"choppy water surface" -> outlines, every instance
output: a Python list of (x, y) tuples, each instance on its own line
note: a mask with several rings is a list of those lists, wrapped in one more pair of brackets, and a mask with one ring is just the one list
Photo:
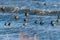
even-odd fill
[[(58, 21), (57, 23), (58, 16), (57, 16), (53, 14), (50, 14), (49, 17), (48, 15), (44, 15), (46, 16), (43, 15), (30, 13), (31, 12), (26, 12), (30, 14), (27, 18), (25, 15), (25, 12), (16, 12), (12, 13), (8, 11), (9, 12), (5, 12), (3, 13), (0, 9), (0, 40), (60, 40), (60, 30), (59, 32), (60, 28), (60, 24)], [(33, 9), (31, 8), (36, 9), (49, 10), (56, 10), (60, 11), (60, 0), (0, 0), (0, 6), (9, 6), (12, 7), (10, 6), (14, 7), (25, 8)], [(25, 17), (27, 20), (27, 26), (22, 25), (24, 24), (24, 21)], [(51, 25), (51, 21), (54, 21), (56, 25), (54, 26)], [(11, 25), (10, 26), (6, 25), (5, 24), (5, 23), (9, 23), (10, 21)], [(40, 25), (41, 20), (42, 21), (45, 23), (42, 25)], [(16, 16), (20, 17), (16, 20), (15, 21), (15, 16)], [(47, 6), (42, 5), (45, 3), (47, 3)], [(33, 22), (36, 20), (37, 20), (37, 24)], [(54, 16), (50, 16), (51, 15), (52, 15)], [(60, 15), (59, 13), (58, 15)]]

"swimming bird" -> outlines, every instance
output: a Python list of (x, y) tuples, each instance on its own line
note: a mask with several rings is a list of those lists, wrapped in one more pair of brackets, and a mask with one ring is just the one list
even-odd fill
[(9, 26), (12, 24), (9, 22), (8, 25)]
[(25, 13), (26, 18), (28, 16), (30, 15), (27, 13)]
[(45, 23), (42, 21), (41, 20), (40, 25), (43, 25)]
[(27, 26), (27, 22), (23, 22), (25, 23), (22, 25)]
[(54, 21), (51, 21), (51, 25), (54, 26), (56, 25)]
[(49, 4), (45, 3), (42, 5), (46, 6)]
[(24, 21), (25, 22), (29, 21), (25, 18)]
[(58, 19), (60, 19), (60, 16), (58, 16)]
[(37, 20), (35, 20), (34, 23), (37, 24)]
[(60, 19), (57, 19), (57, 22), (60, 22)]
[(5, 11), (5, 7), (2, 7), (1, 10), (4, 14)]
[(58, 16), (57, 22), (60, 22), (60, 16)]
[(5, 22), (4, 26), (5, 25), (6, 26), (10, 26), (12, 24), (9, 22)]
[(17, 20), (19, 17), (20, 16), (15, 16), (15, 20)]

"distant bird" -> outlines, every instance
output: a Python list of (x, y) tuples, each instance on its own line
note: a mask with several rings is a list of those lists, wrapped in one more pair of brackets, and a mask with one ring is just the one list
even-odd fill
[(52, 24), (52, 26), (55, 26), (57, 24)]
[(27, 22), (23, 22), (25, 23), (22, 25), (27, 26)]
[(60, 16), (58, 16), (58, 19), (60, 19)]
[(10, 22), (7, 22), (3, 25), (8, 26), (12, 25), (11, 24)]
[(55, 22), (53, 21), (51, 21), (51, 24), (55, 24)]
[(42, 21), (41, 20), (40, 25), (43, 25), (45, 23)]
[(26, 18), (28, 16), (30, 15), (27, 13), (25, 13)]
[(60, 22), (60, 16), (58, 16), (57, 22)]
[(1, 10), (4, 14), (5, 11), (5, 7), (2, 7)]
[(24, 21), (25, 22), (29, 21), (25, 18)]
[(49, 4), (45, 3), (44, 2), (44, 6), (47, 6)]
[(9, 22), (8, 25), (9, 26), (12, 24)]
[(15, 20), (17, 20), (19, 17), (20, 16), (15, 16)]
[(51, 25), (54, 26), (56, 25), (54, 21), (51, 21)]
[(57, 22), (60, 22), (60, 19), (57, 19)]
[(34, 23), (37, 24), (37, 20), (35, 20)]

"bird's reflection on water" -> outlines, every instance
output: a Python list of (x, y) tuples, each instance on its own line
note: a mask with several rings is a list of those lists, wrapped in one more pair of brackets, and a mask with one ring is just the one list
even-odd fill
[(19, 36), (21, 40), (37, 40), (38, 38), (37, 39), (37, 34), (31, 35), (26, 35), (25, 33), (21, 34), (21, 32)]

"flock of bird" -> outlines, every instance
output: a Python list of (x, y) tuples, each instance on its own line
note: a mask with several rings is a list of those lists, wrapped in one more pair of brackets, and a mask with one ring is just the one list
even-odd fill
[[(23, 40), (28, 40), (26, 39), (32, 40), (32, 37), (34, 40), (38, 40), (37, 38), (38, 37), (36, 33), (35, 32), (33, 37), (31, 36), (33, 35), (29, 35), (27, 39), (25, 35), (27, 35), (25, 33), (21, 34), (23, 33), (19, 34), (20, 39)], [(27, 27), (26, 26), (28, 25), (28, 21), (27, 17), (31, 16), (30, 15), (30, 14), (26, 12), (24, 15), (26, 18), (22, 19), (24, 20), (23, 26)], [(50, 21), (51, 26), (54, 27), (56, 26), (56, 22), (60, 22), (60, 17), (59, 15), (57, 19), (55, 23), (55, 21)], [(4, 13), (6, 10), (5, 11), (6, 7), (1, 6), (3, 7), (0, 8), (3, 14), (4, 14)], [(7, 26), (11, 26), (11, 22), (5, 22), (4, 25)], [(39, 24), (43, 26), (45, 23), (44, 21), (39, 21)], [(21, 17), (15, 15), (14, 18), (16, 20), (17, 20)], [(8, 33), (6, 33), (7, 37), (7, 40), (11, 40), (9, 37)], [(18, 6), (17, 9), (13, 10), (12, 8), (12, 12), (17, 11), (19, 10)], [(34, 24), (38, 24), (38, 20), (36, 20), (35, 19)], [(43, 4), (44, 6), (48, 6), (48, 4), (46, 3)], [(41, 40), (43, 39), (38, 39)], [(50, 40), (49, 38), (48, 40)], [(38, 5), (38, 2), (37, 3)], [(9, 7), (8, 6), (8, 8), (9, 8)], [(43, 11), (43, 13), (44, 13), (44, 12)], [(46, 40), (46, 39), (45, 38), (45, 40)]]
[[(27, 18), (24, 19), (24, 24), (22, 25), (27, 26)], [(54, 26), (57, 24), (53, 21), (51, 21), (51, 25)], [(5, 7), (2, 7), (1, 10), (3, 13), (5, 11)], [(4, 24), (10, 26), (12, 24), (9, 22)], [(25, 12), (25, 16), (27, 17), (31, 14), (26, 13)], [(60, 22), (60, 16), (58, 16), (57, 22)], [(15, 16), (15, 20), (18, 20), (19, 16)], [(41, 20), (40, 25), (43, 25), (45, 23), (42, 21)], [(37, 20), (35, 20), (34, 23), (37, 24)], [(45, 3), (44, 5), (46, 5)]]

